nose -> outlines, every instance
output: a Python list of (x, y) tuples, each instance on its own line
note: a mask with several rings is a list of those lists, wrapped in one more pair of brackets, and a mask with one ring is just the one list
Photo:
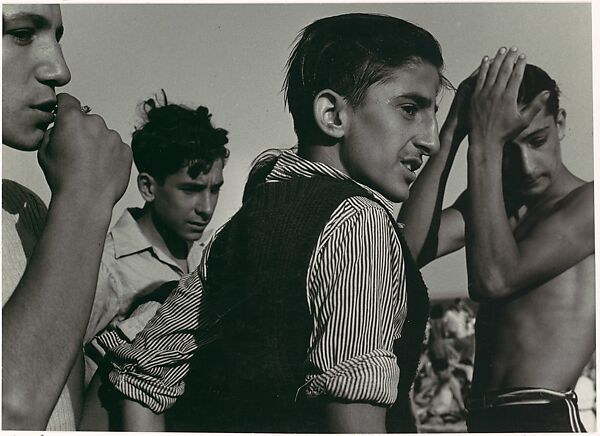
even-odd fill
[(211, 192), (207, 189), (198, 194), (195, 205), (194, 209), (196, 214), (201, 217), (205, 220), (210, 220), (214, 211), (216, 201), (213, 201), (213, 196)]
[(536, 170), (536, 162), (532, 150), (526, 147), (520, 147), (520, 154), (519, 152), (521, 170), (524, 176), (529, 177), (535, 174)]
[(71, 74), (63, 55), (61, 47), (58, 42), (53, 41), (44, 49), (43, 56), (37, 67), (36, 73), (39, 81), (53, 88), (63, 86), (70, 82), (71, 78)]
[(423, 154), (431, 156), (435, 154), (439, 151), (440, 147), (438, 131), (438, 125), (435, 113), (432, 111), (424, 117), (421, 125), (419, 134), (416, 137), (414, 143), (416, 147), (420, 149)]

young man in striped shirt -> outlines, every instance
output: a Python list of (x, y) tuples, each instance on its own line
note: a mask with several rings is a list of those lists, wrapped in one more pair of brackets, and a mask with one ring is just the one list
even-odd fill
[[(401, 215), (416, 243), (424, 247), (423, 263), (466, 246), (470, 296), (480, 302), (476, 327), (476, 349), (473, 382), (467, 407), (469, 411), (467, 423), (471, 432), (579, 432), (584, 430), (577, 412), (577, 400), (573, 388), (595, 349), (594, 223), (593, 182), (586, 182), (569, 171), (561, 160), (560, 145), (566, 131), (566, 111), (559, 106), (559, 90), (555, 81), (541, 68), (526, 63), (526, 56), (516, 48), (501, 47), (493, 60), (485, 56), (476, 75), (461, 86), (468, 109), (462, 112), (469, 128), (459, 128), (455, 137), (427, 164), (413, 190), (420, 202), (410, 200), (403, 207)], [(433, 206), (427, 212), (422, 206), (435, 203), (428, 197), (443, 196), (446, 175), (459, 145), (468, 133), (468, 188), (462, 199), (436, 217)]]
[[(184, 392), (183, 380), (191, 365), (186, 392), (180, 402), (192, 408), (193, 422), (184, 423), (185, 415), (180, 413), (178, 430), (288, 432), (355, 432), (416, 431), (407, 398), (419, 358), (428, 310), (427, 292), (392, 214), (392, 202), (405, 201), (423, 155), (432, 155), (439, 149), (435, 100), (445, 80), (441, 73), (443, 62), (438, 42), (426, 31), (398, 18), (365, 14), (350, 14), (320, 19), (304, 29), (290, 57), (284, 89), (298, 138), (298, 153), (287, 151), (254, 171), (241, 208), (209, 244), (199, 270), (186, 277), (132, 344), (125, 344), (110, 353), (115, 369), (109, 376), (116, 389), (141, 404), (141, 411), (163, 412)], [(146, 429), (149, 421), (139, 421)]]

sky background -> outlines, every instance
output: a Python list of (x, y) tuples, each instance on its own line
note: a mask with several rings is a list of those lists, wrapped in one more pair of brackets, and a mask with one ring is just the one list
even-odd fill
[[(301, 28), (322, 17), (351, 12), (368, 12), (389, 14), (415, 23), (430, 31), (440, 42), (446, 63), (445, 75), (456, 85), (473, 71), (484, 54), (493, 55), (500, 46), (517, 46), (526, 52), (529, 61), (544, 68), (558, 83), (562, 91), (561, 106), (567, 110), (567, 134), (562, 146), (563, 158), (568, 168), (585, 180), (593, 179), (592, 112), (592, 33), (590, 4), (519, 4), (515, 3), (459, 4), (368, 4), (164, 5), (84, 5), (62, 4), (65, 33), (62, 45), (73, 79), (64, 89), (103, 116), (109, 127), (118, 131), (126, 143), (130, 143), (133, 128), (140, 125), (139, 103), (165, 89), (170, 101), (195, 107), (200, 104), (209, 107), (215, 125), (229, 130), (231, 156), (224, 171), (225, 183), (211, 226), (217, 229), (240, 207), (242, 190), (253, 158), (267, 148), (293, 146), (296, 142), (291, 118), (285, 109), (281, 89), (285, 64), (292, 42)], [(433, 299), (466, 295), (466, 275), (464, 254), (462, 250), (426, 267), (423, 273)], [(51, 196), (33, 153), (21, 153), (3, 147), (2, 163), (3, 177), (19, 181), (36, 192), (47, 202)], [(449, 205), (466, 186), (466, 142), (461, 148), (448, 185), (445, 205)], [(143, 205), (135, 183), (137, 172), (134, 167), (128, 190), (114, 209), (113, 223), (126, 207)], [(442, 124), (452, 99), (450, 91), (441, 96), (438, 122)]]

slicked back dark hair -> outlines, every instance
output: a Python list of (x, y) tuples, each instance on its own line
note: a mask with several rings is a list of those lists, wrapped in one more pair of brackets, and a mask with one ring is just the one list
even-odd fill
[(313, 116), (313, 102), (316, 95), (324, 89), (331, 89), (344, 97), (354, 107), (358, 107), (363, 100), (369, 87), (385, 79), (398, 67), (427, 61), (440, 71), (440, 77), (444, 86), (452, 87), (441, 73), (444, 65), (440, 46), (436, 39), (427, 31), (413, 24), (398, 18), (385, 15), (353, 13), (320, 19), (305, 27), (300, 33), (287, 63), (287, 72), (283, 88), (287, 105), (292, 115), (300, 151), (312, 142), (319, 131)]
[(560, 90), (557, 84), (544, 70), (537, 66), (532, 64), (527, 64), (525, 68), (523, 78), (519, 90), (517, 100), (519, 104), (526, 105), (530, 103), (541, 91), (550, 91), (550, 95), (546, 103), (546, 109), (547, 113), (552, 115), (556, 121), (559, 109), (559, 102)]
[(142, 105), (144, 116), (144, 124), (133, 132), (132, 139), (132, 149), (134, 162), (139, 172), (144, 172), (149, 174), (162, 184), (167, 176), (175, 173), (187, 165), (189, 177), (194, 178), (201, 174), (209, 172), (214, 162), (219, 159), (223, 159), (224, 164), (229, 155), (229, 151), (225, 146), (228, 142), (227, 131), (221, 128), (214, 128), (211, 122), (211, 115), (206, 107), (200, 105), (194, 110), (182, 105), (169, 103), (163, 89), (163, 103), (158, 102), (158, 98), (146, 100)]

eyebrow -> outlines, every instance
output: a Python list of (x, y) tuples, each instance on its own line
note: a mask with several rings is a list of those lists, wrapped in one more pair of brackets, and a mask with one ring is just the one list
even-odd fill
[(528, 134), (527, 134), (525, 138), (528, 139), (532, 137), (541, 133), (546, 133), (547, 130), (549, 130), (549, 127), (547, 126), (538, 129)]
[(413, 100), (419, 107), (426, 108), (431, 106), (435, 106), (434, 107), (437, 113), (438, 107), (437, 102), (429, 98), (417, 93), (405, 93), (407, 94), (402, 94), (395, 97), (390, 100), (394, 101), (401, 98), (407, 98)]
[(187, 188), (204, 189), (210, 186), (211, 187), (220, 187), (225, 183), (222, 179), (220, 182), (212, 184), (205, 183), (187, 182), (183, 182), (178, 185), (179, 187), (183, 188)]
[[(27, 20), (31, 21), (36, 28), (41, 29), (51, 28), (52, 24), (45, 16), (30, 12), (17, 12), (13, 14), (8, 16), (3, 16), (3, 28), (7, 22), (22, 20)], [(60, 39), (64, 33), (64, 28), (62, 25), (58, 25), (56, 31), (57, 39)]]

